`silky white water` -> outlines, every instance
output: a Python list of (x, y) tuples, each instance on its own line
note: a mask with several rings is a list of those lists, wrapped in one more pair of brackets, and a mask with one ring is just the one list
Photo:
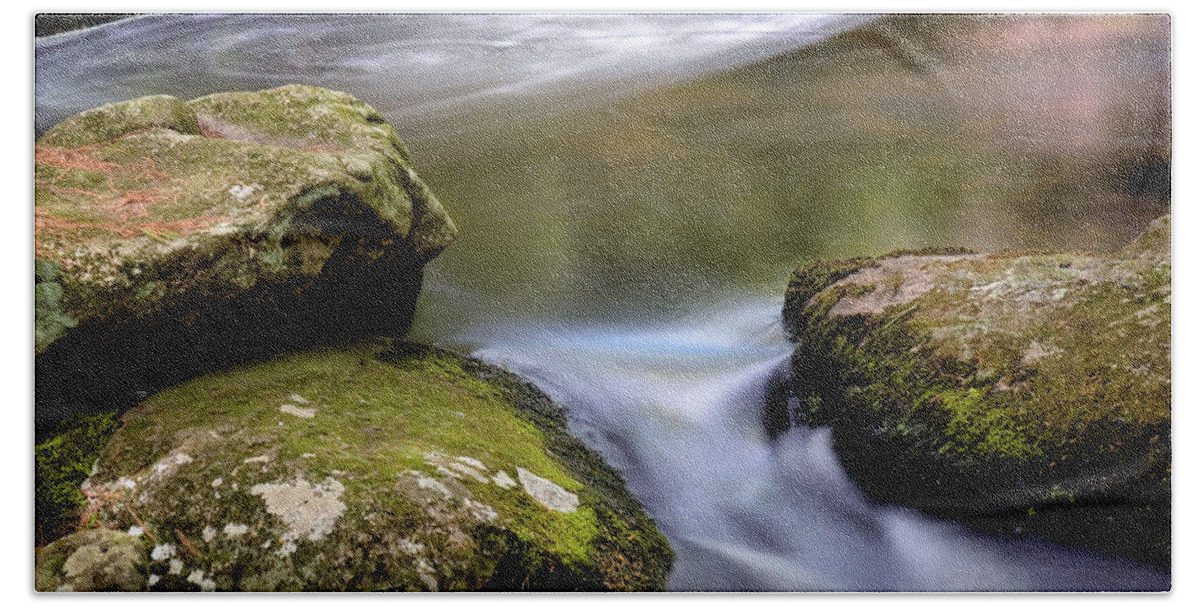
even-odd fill
[[(731, 168), (704, 156), (705, 165), (677, 168), (670, 154), (660, 159), (663, 177), (691, 183), (690, 175), (731, 175), (714, 200), (681, 199), (637, 206), (625, 198), (574, 191), (569, 201), (554, 196), (581, 183), (567, 170), (559, 185), (523, 184), (523, 175), (494, 186), (489, 168), (457, 173), (449, 159), (472, 152), (502, 124), (596, 109), (631, 95), (744, 65), (808, 45), (872, 18), (864, 15), (438, 15), (148, 16), (37, 40), (35, 126), (40, 133), (71, 113), (135, 96), (164, 93), (187, 99), (222, 90), (257, 89), (297, 82), (348, 91), (382, 110), (421, 161), (423, 150), (437, 149), (435, 162), (417, 167), (440, 193), (468, 180), (482, 186), (444, 202), (456, 218), (482, 217), (430, 268), (413, 337), (455, 347), (523, 374), (567, 408), (572, 430), (617, 468), (671, 542), (677, 558), (668, 583), (676, 590), (1102, 590), (1167, 588), (1168, 575), (1129, 562), (1034, 541), (997, 539), (905, 509), (869, 503), (841, 469), (827, 429), (796, 428), (770, 442), (759, 423), (766, 385), (787, 364), (790, 348), (779, 325), (781, 301), (748, 286), (730, 293), (765, 247), (731, 248), (707, 268), (686, 272), (660, 262), (689, 251), (725, 245), (726, 231), (746, 224), (733, 205), (710, 218), (701, 214), (747, 188)], [(764, 133), (749, 110), (729, 121), (681, 106), (670, 119), (712, 127), (721, 147), (757, 166)], [(668, 238), (654, 232), (683, 216), (709, 231), (710, 241), (689, 243), (686, 229)], [(557, 152), (533, 144), (520, 149), (533, 165), (555, 166)], [(837, 209), (829, 224), (860, 230), (859, 209)], [(663, 306), (638, 297), (652, 290), (693, 294)], [(579, 222), (581, 208), (616, 227), (599, 235)], [(805, 194), (786, 182), (767, 187), (785, 198)], [(530, 240), (549, 234), (555, 248), (538, 253)], [(504, 194), (524, 186), (548, 199)], [(636, 272), (620, 265), (626, 258), (642, 264)], [(804, 251), (773, 252), (797, 261)], [(784, 270), (770, 292), (783, 293)], [(641, 225), (633, 215), (661, 214)], [(791, 215), (816, 220), (814, 212), (800, 210)], [(498, 225), (483, 209), (512, 222)], [(837, 234), (813, 233), (838, 244)], [(493, 280), (466, 276), (470, 269)]]
[(443, 13), (379, 15), (150, 15), (37, 40), (35, 60), (36, 127), (39, 133), (73, 113), (134, 96), (163, 93), (189, 99), (215, 91), (254, 89), (297, 83), (348, 91), (372, 104), (399, 127), (409, 143), (504, 120), (593, 105), (680, 80), (766, 58), (869, 20), (869, 15), (778, 14), (711, 15), (695, 14), (492, 14), (488, 15)]
[[(481, 328), (476, 356), (505, 366), (530, 379), (568, 409), (572, 430), (616, 467), (649, 510), (678, 555), (669, 583), (674, 590), (989, 590), (1106, 590), (1163, 588), (1167, 575), (1125, 561), (1030, 540), (1002, 540), (979, 535), (966, 527), (934, 519), (913, 510), (869, 503), (846, 475), (835, 456), (829, 429), (795, 428), (771, 442), (758, 422), (768, 381), (788, 360), (790, 349), (778, 320), (782, 301), (747, 292), (671, 321), (614, 325), (578, 325), (522, 323)], [(468, 331), (452, 337), (459, 342), (475, 341)]]

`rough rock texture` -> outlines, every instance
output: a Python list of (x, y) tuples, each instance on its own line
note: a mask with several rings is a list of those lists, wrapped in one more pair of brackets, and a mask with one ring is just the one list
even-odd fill
[[(567, 432), (561, 410), (535, 389), (502, 370), (430, 348), (378, 340), (348, 347), (320, 349), (206, 376), (159, 393), (127, 413), (83, 488), (88, 500), (83, 522), (136, 536), (148, 564), (143, 587), (150, 590), (617, 590), (662, 589), (672, 557), (669, 546), (615, 472)], [(56, 589), (60, 583), (38, 581), (39, 589)], [(40, 551), (38, 568), (54, 552)]]
[(186, 102), (160, 95), (109, 105), (74, 116), (46, 132), (35, 147), (36, 388), (39, 430), (68, 415), (110, 411), (133, 404), (147, 394), (201, 373), (253, 358), (372, 335), (402, 336), (409, 325), (425, 264), (453, 240), (457, 229), (412, 169), (409, 154), (391, 126), (370, 106), (344, 93), (303, 86), (288, 86), (262, 92), (217, 94)]
[(53, 437), (35, 446), (35, 543), (42, 546), (70, 531), (78, 522), (79, 512), (85, 505), (85, 498), (79, 487), (91, 473), (98, 456), (117, 428), (115, 415), (110, 413), (66, 421), (53, 433)]
[(40, 591), (77, 592), (104, 591), (137, 591), (145, 589), (147, 578), (147, 558), (141, 540), (123, 531), (92, 529), (73, 534), (57, 541), (40, 550), (37, 554), (35, 573), (35, 588)]
[(789, 397), (776, 400), (766, 414), (768, 428), (777, 433), (798, 422), (833, 426), (838, 454), (850, 475), (876, 500), (912, 506), (998, 534), (1028, 534), (1170, 568), (1171, 312), (1170, 218), (1164, 216), (1126, 248), (1106, 255), (939, 252), (898, 253), (880, 258), (812, 263), (795, 271), (788, 289), (783, 320), (797, 344)]

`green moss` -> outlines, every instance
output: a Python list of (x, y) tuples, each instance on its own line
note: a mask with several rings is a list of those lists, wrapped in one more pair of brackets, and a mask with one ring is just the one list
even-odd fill
[(191, 101), (187, 105), (201, 115), (226, 124), (253, 131), (262, 137), (275, 138), (286, 146), (301, 147), (305, 144), (330, 148), (358, 148), (367, 146), (377, 151), (397, 154), (406, 164), (411, 162), (411, 157), (389, 124), (374, 108), (346, 93), (299, 85), (289, 85), (273, 89), (254, 92), (221, 92)]
[(984, 458), (1002, 457), (1019, 460), (1026, 460), (1042, 453), (1035, 440), (1027, 436), (1014, 422), (1010, 411), (1001, 407), (990, 407), (994, 405), (985, 398), (985, 392), (977, 387), (963, 391), (944, 391), (937, 396), (938, 403), (949, 412), (950, 417), (944, 429), (948, 440), (939, 450), (946, 451), (969, 452)]
[(37, 551), (35, 570), (35, 590), (42, 592), (66, 591), (81, 592), (120, 591), (145, 591), (147, 582), (146, 553), (140, 540), (122, 531), (92, 529), (69, 535)]
[[(811, 300), (809, 325), (802, 330), (805, 354), (837, 371), (818, 394), (819, 399), (853, 408), (870, 407), (901, 421), (915, 416), (935, 428), (944, 428), (940, 453), (952, 452), (975, 457), (1026, 460), (1043, 455), (1043, 447), (1073, 445), (1095, 430), (1092, 426), (1116, 419), (1129, 426), (1121, 435), (1138, 434), (1145, 427), (1163, 423), (1169, 416), (1169, 342), (1170, 303), (1156, 289), (1169, 282), (1169, 268), (1143, 272), (1139, 298), (1116, 282), (1102, 282), (1067, 297), (1060, 312), (1045, 320), (1027, 316), (963, 316), (967, 295), (954, 290), (935, 291), (907, 305), (891, 307), (876, 317), (836, 317), (825, 314), (839, 300), (858, 295), (851, 290), (827, 290)], [(1034, 361), (1024, 359), (1035, 346), (1044, 342), (1056, 353)], [(1031, 281), (1053, 281), (1039, 270)], [(991, 277), (983, 276), (973, 283), (986, 285)], [(852, 389), (842, 395), (843, 385)]]
[[(427, 577), (437, 578), (439, 588), (477, 588), (519, 571), (525, 574), (507, 584), (531, 588), (662, 588), (670, 561), (670, 549), (620, 481), (594, 454), (580, 462), (571, 452), (587, 448), (561, 440), (566, 429), (539, 424), (526, 396), (496, 370), (434, 349), (373, 343), (346, 349), (313, 351), (208, 376), (160, 393), (126, 415), (124, 427), (108, 447), (100, 478), (139, 478), (139, 490), (154, 495), (148, 502), (127, 502), (154, 536), (170, 539), (178, 531), (202, 547), (204, 566), (221, 588), (387, 589), (428, 587)], [(262, 561), (263, 550), (254, 548), (276, 535), (277, 523), (263, 512), (261, 499), (246, 493), (253, 485), (294, 480), (337, 482), (346, 510), (329, 536), (319, 543), (300, 542), (292, 557)], [(452, 474), (460, 456), (481, 462), (491, 476), (502, 471), (515, 480), (518, 466), (579, 496), (579, 507), (570, 513), (547, 509), (522, 490), (463, 473)], [(253, 531), (254, 545), (221, 539), (201, 543), (205, 528), (219, 530), (230, 521), (244, 523)], [(188, 453), (188, 463), (159, 482), (155, 470), (171, 453)], [(109, 525), (133, 525), (132, 515), (119, 508), (100, 512)], [(413, 550), (436, 571), (425, 571), (402, 553)], [(374, 558), (362, 553), (377, 545), (393, 554)], [(494, 514), (494, 519), (478, 519), (479, 508)], [(595, 480), (578, 472), (590, 469), (600, 473)], [(367, 572), (386, 563), (390, 573)], [(334, 572), (323, 572), (320, 563), (329, 563)]]
[[(576, 479), (588, 481), (580, 496), (581, 503), (593, 509), (601, 532), (593, 537), (591, 551), (601, 572), (590, 574), (606, 589), (635, 591), (665, 588), (668, 572), (674, 556), (665, 538), (644, 511), (643, 507), (627, 490), (619, 474), (596, 453), (570, 433), (563, 410), (532, 385), (507, 371), (466, 359), (463, 366), (469, 374), (486, 381), (514, 401), (521, 417), (534, 425), (543, 433), (549, 452), (567, 467)], [(559, 585), (556, 589), (568, 589), (572, 587)]]
[(41, 546), (70, 531), (77, 523), (86, 501), (79, 487), (89, 476), (105, 444), (117, 429), (114, 415), (107, 414), (65, 422), (54, 437), (35, 446), (35, 507), (37, 544)]
[(793, 337), (801, 331), (802, 319), (806, 317), (805, 309), (812, 297), (831, 285), (874, 262), (869, 258), (853, 258), (855, 259), (833, 261), (817, 260), (797, 268), (793, 273), (786, 292), (783, 316), (786, 328)]
[(78, 148), (112, 140), (122, 135), (153, 128), (165, 128), (187, 134), (200, 134), (196, 113), (178, 99), (165, 95), (155, 95), (111, 104), (87, 111), (67, 119), (47, 131), (38, 142), (43, 145), (67, 148)]
[[(788, 293), (805, 293), (824, 284), (799, 307), (785, 307), (786, 320), (797, 342), (791, 390), (808, 422), (833, 426), (837, 448), (850, 474), (876, 499), (903, 503), (970, 522), (981, 513), (1017, 512), (1035, 506), (1068, 504), (1091, 509), (1098, 519), (1093, 533), (1075, 534), (1041, 523), (1036, 533), (1061, 542), (1082, 543), (1162, 565), (1169, 550), (1169, 530), (1162, 514), (1169, 509), (1171, 374), (1171, 292), (1168, 221), (1159, 221), (1130, 247), (1110, 255), (1002, 253), (953, 260), (929, 258), (895, 262), (896, 272), (860, 286), (852, 281), (834, 288), (835, 278), (820, 280), (820, 269), (861, 268), (871, 263), (860, 260), (803, 266), (796, 274)], [(873, 290), (922, 289), (915, 298), (881, 309), (845, 306), (838, 310), (869, 310), (861, 314), (833, 314), (834, 306), (866, 296)], [(1148, 530), (1145, 543), (1107, 540), (1120, 522), (1142, 521)], [(779, 398), (764, 418), (781, 431), (792, 417), (777, 412), (788, 406)], [(1133, 503), (1153, 505), (1143, 514), (1120, 511)]]
[[(909, 377), (914, 369), (928, 367), (921, 375), (932, 378), (917, 391), (900, 399), (910, 411), (945, 408), (953, 414), (952, 441), (983, 442), (978, 449), (947, 448), (971, 453), (1005, 453), (1017, 459), (1037, 455), (1036, 444), (1061, 445), (1080, 438), (1090, 423), (1116, 416), (1139, 427), (1161, 423), (1169, 416), (1169, 328), (1169, 264), (1139, 268), (1135, 274), (1121, 262), (1093, 261), (1078, 256), (1050, 255), (1011, 257), (991, 256), (942, 279), (942, 285), (909, 304), (890, 308), (872, 318), (838, 318), (824, 313), (838, 301), (862, 295), (851, 289), (821, 292), (803, 334), (809, 341), (824, 334), (836, 344), (855, 343), (844, 361), (868, 384), (881, 380), (896, 385), (896, 374)], [(889, 345), (888, 331), (899, 323), (907, 326), (912, 339)], [(1048, 314), (1033, 314), (1019, 304), (1021, 298), (1043, 301)], [(979, 290), (998, 285), (997, 290), (1011, 290), (1012, 303)], [(1080, 284), (1080, 274), (1102, 278)], [(1104, 280), (1111, 273), (1126, 279)], [(1007, 446), (1005, 436), (1017, 443)], [(988, 415), (966, 414), (977, 410)]]
[[(38, 141), (35, 169), (35, 256), (63, 267), (62, 304), (69, 315), (81, 322), (121, 314), (149, 319), (180, 300), (184, 293), (204, 291), (226, 294), (265, 278), (269, 281), (309, 280), (318, 273), (354, 219), (389, 246), (375, 244), (373, 260), (400, 255), (424, 263), (455, 239), (456, 229), (437, 200), (411, 169), (410, 157), (395, 132), (370, 106), (344, 93), (304, 86), (289, 86), (256, 93), (221, 93), (186, 104), (165, 96), (143, 98), (90, 111), (64, 121)], [(162, 291), (143, 289), (150, 274), (172, 275)], [(87, 148), (71, 149), (81, 137), (95, 139)], [(198, 122), (208, 126), (201, 137)]]

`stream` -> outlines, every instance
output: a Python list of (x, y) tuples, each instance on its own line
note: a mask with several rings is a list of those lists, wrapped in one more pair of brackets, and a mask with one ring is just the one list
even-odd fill
[[(165, 93), (188, 99), (219, 90), (257, 89), (297, 82), (349, 91), (380, 109), (412, 149), (419, 169), (462, 228), (462, 238), (430, 266), (413, 336), (501, 364), (532, 381), (567, 409), (572, 430), (619, 471), (666, 535), (677, 555), (669, 581), (671, 590), (758, 591), (1162, 590), (1170, 587), (1170, 575), (1122, 560), (1029, 539), (998, 539), (903, 508), (873, 504), (857, 488), (838, 463), (829, 429), (799, 427), (769, 441), (758, 421), (767, 385), (786, 366), (791, 349), (779, 320), (788, 269), (804, 258), (878, 253), (899, 247), (936, 245), (1109, 247), (1122, 242), (1161, 210), (1150, 193), (1085, 180), (1092, 165), (1032, 164), (1024, 150), (984, 149), (937, 134), (920, 151), (900, 150), (872, 159), (877, 133), (863, 126), (835, 144), (813, 131), (792, 150), (788, 134), (805, 130), (786, 117), (819, 110), (752, 88), (772, 81), (827, 86), (809, 72), (788, 71), (811, 60), (793, 53), (875, 18), (868, 15), (167, 15), (141, 17), (37, 40), (35, 121), (38, 134), (74, 112), (134, 96)], [(1041, 196), (1018, 182), (1057, 192), (1069, 181), (1071, 199), (1094, 202), (1049, 208), (1012, 203)], [(696, 101), (696, 109), (658, 112), (656, 105), (679, 99)], [(976, 171), (980, 166), (1008, 166), (1012, 153), (1016, 177)], [(1101, 160), (1114, 150), (1077, 144)], [(593, 144), (622, 141), (618, 153)], [(926, 190), (944, 198), (924, 203)], [(979, 218), (1007, 217), (997, 225)]]
[(507, 367), (534, 382), (568, 410), (572, 430), (621, 472), (634, 493), (644, 502), (676, 552), (676, 563), (669, 580), (670, 589), (681, 591), (894, 591), (1117, 590), (1160, 589), (1168, 585), (1165, 574), (1124, 561), (1032, 540), (1004, 540), (982, 536), (964, 526), (937, 520), (910, 509), (872, 504), (849, 479), (834, 454), (830, 429), (797, 427), (770, 442), (758, 422), (767, 383), (786, 363), (791, 350), (778, 321), (782, 301), (746, 291), (671, 321), (647, 324), (585, 325), (527, 323), (483, 330), (475, 356)]

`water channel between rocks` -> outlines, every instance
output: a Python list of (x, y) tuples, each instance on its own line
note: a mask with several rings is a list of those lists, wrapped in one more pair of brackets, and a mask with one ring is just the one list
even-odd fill
[[(791, 353), (778, 321), (781, 301), (748, 292), (670, 322), (645, 324), (595, 325), (520, 323), (483, 329), (475, 355), (506, 366), (536, 383), (567, 408), (574, 431), (618, 468), (672, 543), (678, 557), (669, 582), (674, 590), (906, 590), (1094, 590), (1161, 589), (1167, 584), (1165, 574), (1128, 562), (1032, 540), (1004, 540), (982, 536), (963, 526), (938, 520), (909, 509), (877, 505), (866, 499), (840, 467), (828, 429), (795, 428), (771, 443), (763, 433), (759, 416), (768, 382)], [(459, 335), (455, 340), (472, 342), (472, 335)]]

